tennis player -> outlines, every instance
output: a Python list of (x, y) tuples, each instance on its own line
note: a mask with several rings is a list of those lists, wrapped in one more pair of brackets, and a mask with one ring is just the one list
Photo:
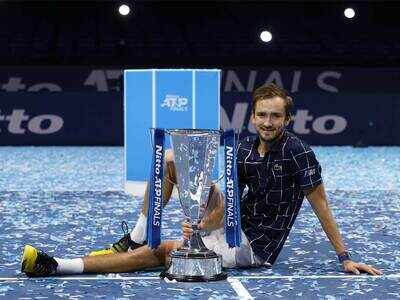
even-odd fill
[[(222, 256), (223, 266), (227, 268), (249, 266), (257, 267), (273, 265), (282, 249), (301, 207), (304, 197), (309, 201), (336, 253), (344, 272), (358, 274), (365, 272), (375, 276), (383, 273), (379, 270), (366, 264), (353, 261), (344, 243), (328, 203), (321, 174), (321, 167), (312, 149), (304, 142), (286, 129), (292, 119), (291, 112), (294, 103), (285, 90), (272, 83), (256, 89), (253, 94), (252, 112), (251, 121), (258, 134), (240, 141), (238, 148), (237, 163), (241, 205), (242, 243), (240, 247), (229, 248), (225, 240), (223, 226), (224, 204), (222, 192), (216, 186), (211, 190), (208, 210), (199, 227), (211, 233), (203, 238), (206, 246)], [(73, 259), (63, 259), (49, 256), (45, 253), (29, 245), (25, 246), (21, 270), (29, 276), (47, 276), (62, 274), (129, 272), (168, 264), (169, 252), (181, 246), (182, 241), (165, 241), (154, 251), (145, 245), (148, 202), (147, 191), (144, 204), (136, 226), (131, 233), (125, 232), (124, 236), (109, 248), (91, 252), (89, 256)], [(166, 178), (163, 193), (166, 204), (170, 198), (176, 177), (172, 152), (166, 154)], [(190, 225), (183, 222), (183, 238), (188, 239), (192, 233)]]

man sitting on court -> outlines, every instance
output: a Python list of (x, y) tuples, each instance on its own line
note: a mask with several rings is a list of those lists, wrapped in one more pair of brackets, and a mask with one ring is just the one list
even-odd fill
[[(328, 204), (321, 175), (321, 168), (313, 152), (309, 146), (293, 134), (287, 131), (286, 127), (291, 120), (292, 100), (285, 91), (272, 83), (254, 90), (251, 120), (259, 135), (247, 138), (239, 143), (237, 161), (239, 184), (241, 201), (242, 245), (230, 249), (225, 241), (223, 227), (224, 204), (222, 192), (215, 185), (211, 190), (208, 210), (199, 227), (212, 232), (203, 238), (205, 245), (210, 249), (221, 255), (224, 267), (261, 266), (271, 266), (276, 260), (287, 238), (299, 211), (305, 195), (310, 203), (338, 256), (344, 271), (359, 274), (363, 271), (376, 276), (382, 272), (366, 264), (353, 262), (350, 258)], [(31, 246), (25, 246), (22, 262), (22, 271), (29, 276), (48, 276), (56, 274), (105, 273), (130, 272), (158, 266), (167, 265), (170, 251), (181, 246), (182, 241), (164, 241), (155, 251), (145, 245), (148, 202), (148, 190), (146, 192), (144, 204), (138, 221), (133, 231), (128, 233), (111, 247), (106, 249), (92, 252), (89, 256), (73, 259), (53, 258)], [(166, 203), (170, 197), (176, 177), (172, 152), (167, 152), (165, 174), (169, 180), (165, 180), (163, 195)], [(193, 233), (189, 224), (183, 223), (183, 236), (186, 240)]]

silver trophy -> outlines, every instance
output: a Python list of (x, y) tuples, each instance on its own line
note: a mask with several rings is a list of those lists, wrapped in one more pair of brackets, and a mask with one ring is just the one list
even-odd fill
[(189, 240), (184, 242), (183, 246), (179, 249), (171, 252), (171, 259), (170, 264), (161, 276), (166, 277), (170, 280), (185, 281), (208, 281), (221, 280), (227, 277), (226, 273), (222, 269), (222, 257), (214, 252), (206, 248), (202, 240), (198, 227), (198, 225), (202, 219), (206, 210), (209, 197), (210, 189), (213, 184), (212, 179), (212, 174), (218, 153), (221, 133), (219, 130), (175, 129), (166, 131), (170, 136), (174, 155), (177, 178), (177, 186), (181, 205), (186, 218), (191, 223), (194, 233)]

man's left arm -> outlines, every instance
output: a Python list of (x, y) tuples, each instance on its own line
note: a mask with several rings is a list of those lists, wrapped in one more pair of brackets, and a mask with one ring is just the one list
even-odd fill
[[(337, 225), (327, 201), (327, 199), (323, 183), (318, 185), (305, 191), (305, 194), (319, 220), (321, 224), (323, 229), (338, 255), (346, 253), (346, 248), (344, 244)], [(361, 272), (366, 272), (372, 275), (380, 275), (383, 273), (381, 271), (366, 264), (362, 263), (357, 263), (349, 259), (345, 259), (342, 263), (343, 270), (346, 272), (353, 273), (358, 275)]]

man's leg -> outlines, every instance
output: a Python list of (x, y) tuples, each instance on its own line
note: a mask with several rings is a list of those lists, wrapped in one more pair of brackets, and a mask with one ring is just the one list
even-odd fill
[[(165, 153), (164, 179), (163, 190), (163, 207), (167, 204), (172, 194), (174, 185), (177, 181), (176, 171), (175, 167), (173, 154), (172, 150), (166, 150)], [(143, 215), (147, 216), (148, 209), (149, 203), (149, 186), (147, 183), (146, 187), (143, 204), (141, 212)]]
[[(144, 245), (146, 241), (147, 227), (147, 216), (149, 200), (149, 187), (147, 183), (145, 192), (143, 205), (134, 229), (129, 233), (124, 227), (127, 228), (126, 222), (123, 226), (124, 235), (120, 240), (116, 242), (109, 248), (91, 252), (89, 255), (94, 256), (112, 254), (129, 251), (127, 249), (135, 249)], [(174, 183), (176, 183), (176, 172), (174, 162), (173, 153), (170, 149), (165, 152), (164, 180), (163, 191), (163, 207), (167, 204), (173, 192)]]
[(63, 259), (50, 257), (45, 253), (34, 248), (34, 247), (27, 245), (24, 250), (21, 271), (31, 277), (48, 276), (59, 274), (103, 273), (113, 273), (137, 271), (152, 267), (167, 265), (169, 257), (169, 253), (181, 245), (181, 241), (165, 241), (157, 249), (153, 250), (147, 247), (142, 247), (130, 252), (118, 253), (111, 255), (96, 256), (73, 259)]
[(146, 246), (134, 250), (134, 251), (122, 253), (118, 253), (114, 255), (109, 255), (93, 257), (83, 257), (84, 267), (83, 273), (116, 273), (136, 271), (159, 266), (165, 266), (169, 260), (169, 253), (173, 250), (178, 248), (182, 243), (178, 241), (165, 241), (157, 249), (153, 250)]
[[(173, 190), (174, 185), (177, 181), (176, 171), (174, 161), (173, 153), (170, 149), (165, 152), (165, 162), (164, 173), (163, 196), (163, 206), (165, 207), (171, 197)], [(130, 234), (131, 239), (136, 243), (144, 243), (146, 238), (147, 228), (147, 217), (149, 202), (149, 185), (147, 184), (145, 192), (143, 206), (137, 222), (134, 228)]]

